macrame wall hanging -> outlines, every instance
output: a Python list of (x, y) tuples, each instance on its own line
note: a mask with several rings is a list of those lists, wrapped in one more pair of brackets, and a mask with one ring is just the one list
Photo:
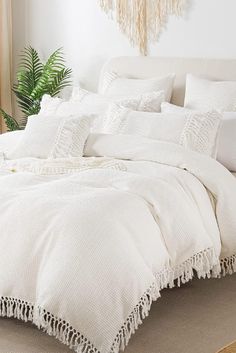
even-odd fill
[(148, 45), (149, 40), (153, 42), (157, 41), (161, 31), (166, 24), (170, 15), (175, 15), (180, 16), (182, 15), (188, 0), (99, 0), (101, 8), (108, 14), (115, 18), (121, 31), (128, 37), (133, 46), (138, 46), (141, 54), (147, 55)]

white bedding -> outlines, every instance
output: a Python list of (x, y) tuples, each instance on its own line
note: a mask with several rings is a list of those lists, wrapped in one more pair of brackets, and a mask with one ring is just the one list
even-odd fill
[(24, 131), (20, 130), (16, 131), (15, 131), (4, 133), (5, 134), (0, 134), (0, 155), (4, 152), (8, 152), (16, 146), (20, 140), (23, 135)]
[(236, 180), (224, 167), (214, 160), (173, 144), (149, 140), (136, 136), (90, 134), (85, 151), (87, 157), (55, 160), (26, 159), (14, 161), (1, 161), (0, 178), (0, 228), (1, 250), (0, 265), (1, 269), (0, 286), (0, 315), (30, 320), (50, 334), (80, 353), (116, 353), (127, 344), (130, 336), (148, 314), (152, 301), (157, 299), (162, 288), (173, 285), (176, 278), (179, 284), (192, 279), (194, 269), (199, 277), (214, 276), (235, 271), (236, 237)]

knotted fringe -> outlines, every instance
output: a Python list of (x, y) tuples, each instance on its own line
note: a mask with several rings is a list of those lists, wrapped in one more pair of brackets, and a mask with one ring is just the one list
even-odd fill
[(230, 275), (236, 272), (236, 255), (233, 255), (227, 258), (221, 259), (220, 263), (221, 267), (221, 272), (222, 276), (226, 276), (227, 274), (231, 274)]
[(20, 320), (27, 322), (29, 321), (33, 323), (40, 329), (46, 332), (48, 335), (53, 336), (66, 345), (73, 349), (78, 353), (99, 353), (99, 352), (88, 339), (78, 332), (67, 322), (63, 320), (56, 317), (42, 308), (34, 305), (25, 301), (9, 297), (0, 297), (0, 316), (5, 317), (13, 317)]
[(123, 350), (128, 343), (131, 336), (142, 322), (142, 320), (148, 316), (152, 303), (160, 297), (160, 291), (165, 288), (169, 287), (180, 286), (181, 283), (185, 283), (192, 279), (194, 275), (194, 271), (196, 271), (198, 278), (209, 278), (220, 273), (221, 269), (220, 268), (219, 262), (212, 247), (201, 252), (194, 255), (194, 256), (175, 268), (171, 268), (164, 270), (156, 276), (156, 281), (146, 292), (141, 298), (138, 304), (134, 309), (125, 322), (116, 337), (111, 349), (111, 353), (117, 353), (121, 350)]
[[(156, 275), (156, 280), (141, 298), (122, 326), (114, 340), (110, 353), (117, 353), (125, 348), (128, 343), (131, 336), (142, 322), (148, 316), (152, 302), (157, 300), (160, 296), (160, 291), (165, 288), (169, 287), (178, 286), (192, 279), (195, 271), (199, 278), (205, 278), (216, 277), (221, 275), (231, 274), (236, 271), (236, 254), (230, 257), (219, 261), (215, 254), (214, 249), (210, 248), (195, 255), (180, 265), (174, 268), (168, 268), (164, 270)], [(67, 345), (78, 353), (100, 353), (93, 345), (90, 341), (77, 331), (67, 322), (56, 317), (42, 308), (34, 305), (25, 301), (9, 297), (0, 297), (0, 316), (5, 317), (13, 317), (26, 322), (30, 321), (35, 324), (38, 328), (42, 329), (48, 334), (56, 338), (63, 343)]]

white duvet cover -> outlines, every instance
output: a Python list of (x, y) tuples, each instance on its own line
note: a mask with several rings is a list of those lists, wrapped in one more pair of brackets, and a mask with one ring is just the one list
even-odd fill
[(152, 301), (158, 299), (161, 288), (183, 283), (192, 278), (194, 270), (199, 277), (214, 276), (235, 271), (236, 237), (236, 179), (221, 165), (212, 159), (170, 143), (165, 143), (134, 136), (94, 135), (87, 140), (86, 158), (77, 158), (54, 160), (40, 160), (25, 159), (14, 161), (1, 161), (0, 175), (0, 238), (1, 244), (0, 271), (0, 315), (31, 321), (75, 350), (80, 353), (116, 353), (127, 344), (131, 335), (148, 314)]

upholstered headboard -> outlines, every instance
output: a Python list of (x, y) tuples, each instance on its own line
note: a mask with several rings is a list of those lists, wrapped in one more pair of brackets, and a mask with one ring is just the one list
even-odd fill
[(114, 71), (122, 76), (138, 78), (158, 77), (170, 73), (176, 73), (176, 77), (171, 102), (178, 105), (183, 105), (185, 90), (185, 82), (186, 74), (190, 73), (217, 80), (236, 80), (236, 59), (232, 60), (222, 59), (211, 59), (189, 58), (171, 58), (149, 57), (143, 57), (116, 57), (109, 60), (104, 66), (101, 73), (99, 87), (102, 83), (103, 77), (103, 73), (107, 71)]

